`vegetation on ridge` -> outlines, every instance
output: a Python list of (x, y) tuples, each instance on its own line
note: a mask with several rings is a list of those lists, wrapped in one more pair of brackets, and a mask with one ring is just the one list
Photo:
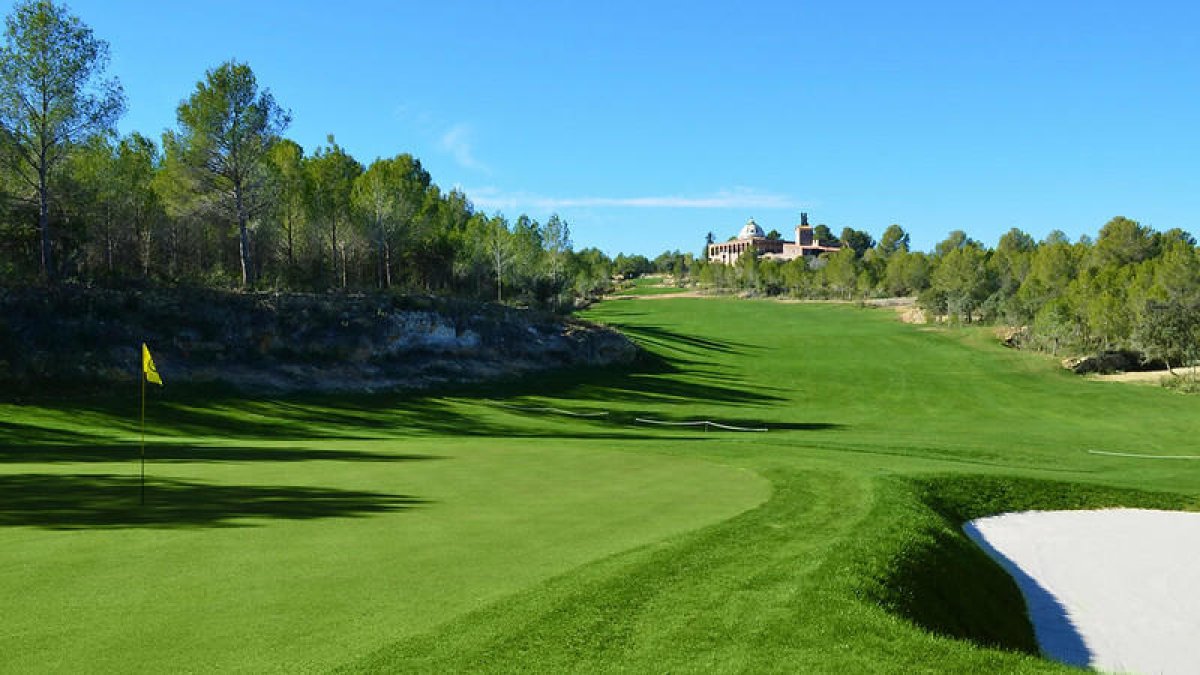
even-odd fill
[(107, 284), (132, 282), (312, 291), (330, 289), (397, 289), (517, 303), (561, 310), (609, 289), (611, 260), (595, 249), (573, 251), (569, 224), (555, 214), (542, 223), (523, 215), (513, 220), (477, 212), (462, 190), (443, 191), (417, 158), (405, 152), (363, 164), (329, 136), (326, 145), (307, 150), (284, 136), (292, 115), (257, 79), (250, 65), (232, 60), (210, 68), (177, 107), (178, 128), (164, 132), (160, 144), (137, 131), (118, 138), (114, 127), (125, 102), (117, 79), (106, 77), (108, 45), (61, 4), (50, 0), (23, 0), (8, 15), (0, 65), (0, 285), (67, 280)]

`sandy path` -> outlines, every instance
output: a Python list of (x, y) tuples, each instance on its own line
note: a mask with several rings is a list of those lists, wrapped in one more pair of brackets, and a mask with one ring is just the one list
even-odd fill
[[(1173, 377), (1168, 370), (1155, 370), (1153, 371), (1143, 371), (1108, 374), (1096, 374), (1089, 377), (1100, 381), (1150, 383), (1159, 384), (1165, 377)], [(1187, 368), (1174, 368), (1175, 372), (1179, 377), (1200, 374), (1200, 367), (1194, 367)]]
[(1057, 511), (1014, 513), (976, 520), (964, 525), (965, 532), (1013, 575), (1025, 596), (1039, 644), (1048, 657), (1075, 665), (1113, 672), (1156, 673), (1199, 673), (1200, 665), (1200, 513), (1126, 509), (1092, 511)]

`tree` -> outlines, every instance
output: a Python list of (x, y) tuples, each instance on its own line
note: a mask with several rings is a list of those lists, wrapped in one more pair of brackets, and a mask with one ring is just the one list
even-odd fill
[(497, 296), (497, 302), (503, 302), (503, 282), (505, 270), (513, 257), (513, 244), (507, 221), (499, 214), (489, 220), (485, 244), (489, 259), (494, 270)]
[(1190, 233), (1180, 228), (1174, 228), (1158, 234), (1158, 249), (1164, 250), (1179, 242), (1190, 247), (1195, 247), (1197, 242), (1194, 236)]
[(153, 184), (160, 161), (158, 150), (153, 141), (135, 132), (120, 140), (116, 148), (112, 179), (116, 187), (113, 206), (122, 223), (129, 229), (129, 235), (136, 247), (135, 257), (142, 278), (149, 276), (150, 271), (153, 227), (160, 222), (163, 214), (162, 206)]
[(394, 221), (397, 208), (396, 200), (392, 199), (394, 179), (391, 160), (377, 159), (361, 174), (354, 181), (351, 194), (351, 204), (375, 239), (378, 248), (377, 273), (377, 285), (381, 288), (391, 287), (391, 275), (390, 248), (388, 244), (388, 232)]
[(827, 243), (832, 242), (836, 239), (828, 226), (822, 223), (815, 226), (813, 231), (814, 243), (821, 242)]
[(708, 260), (708, 255), (709, 247), (715, 242), (715, 238), (714, 233), (710, 231), (706, 234), (705, 243), (701, 254), (700, 259), (704, 260)]
[(327, 139), (329, 145), (318, 149), (304, 162), (309, 185), (308, 211), (314, 222), (326, 225), (329, 229), (329, 240), (333, 277), (343, 288), (347, 286), (348, 277), (344, 238), (346, 234), (344, 230), (339, 234), (339, 225), (344, 225), (348, 219), (351, 207), (351, 197), (355, 181), (363, 171), (362, 165), (337, 144), (331, 134)]
[(848, 227), (842, 230), (840, 240), (842, 245), (854, 251), (856, 257), (861, 258), (865, 252), (875, 246), (875, 242), (869, 233)]
[(1147, 359), (1160, 359), (1166, 363), (1169, 372), (1175, 374), (1171, 364), (1181, 365), (1195, 359), (1197, 343), (1200, 339), (1200, 302), (1194, 299), (1149, 300), (1142, 311), (1140, 319), (1134, 329), (1132, 342), (1141, 349)]
[(1071, 244), (1069, 237), (1061, 230), (1055, 229), (1050, 231), (1042, 241), (1041, 245), (1062, 244)]
[(300, 145), (289, 139), (282, 139), (271, 148), (268, 159), (273, 170), (275, 214), (285, 234), (286, 277), (290, 278), (294, 275), (296, 263), (296, 232), (304, 213), (305, 198), (307, 191), (307, 176), (304, 171), (304, 151)]
[(782, 235), (777, 229), (773, 229), (765, 235), (768, 240), (782, 240)]
[(525, 214), (521, 214), (513, 224), (510, 241), (511, 261), (509, 268), (512, 272), (509, 278), (516, 277), (517, 292), (524, 290), (527, 294), (536, 285), (538, 266), (543, 250), (543, 241), (542, 230), (539, 224)]
[(1032, 236), (1019, 229), (1014, 227), (1004, 234), (999, 240), (997, 247), (997, 251), (1008, 252), (1020, 252), (1027, 253), (1031, 252), (1036, 248), (1036, 244)]
[(93, 275), (102, 270), (102, 274), (111, 278), (117, 274), (124, 242), (116, 225), (118, 218), (114, 209), (118, 188), (115, 178), (115, 149), (107, 136), (97, 135), (88, 139), (73, 151), (65, 165), (67, 180), (58, 181), (56, 192), (64, 197), (72, 205), (71, 212), (72, 220), (86, 224), (89, 231), (83, 253), (84, 265)]
[(897, 224), (892, 224), (883, 233), (878, 243), (877, 248), (883, 257), (886, 258), (895, 253), (908, 250), (910, 243), (910, 236), (902, 227)]
[(977, 246), (980, 244), (967, 236), (965, 232), (961, 230), (955, 230), (950, 232), (945, 240), (935, 245), (935, 255), (942, 258), (952, 251), (970, 246)]
[(1103, 226), (1096, 241), (1091, 261), (1095, 266), (1122, 265), (1137, 263), (1157, 255), (1158, 242), (1153, 231), (1137, 222), (1118, 215)]
[(950, 315), (971, 322), (977, 307), (993, 291), (992, 282), (987, 267), (987, 254), (980, 246), (972, 244), (949, 250), (931, 274), (931, 291), (944, 302), (946, 312)]
[(109, 59), (107, 43), (94, 37), (91, 30), (62, 6), (48, 0), (29, 0), (16, 5), (6, 20), (5, 41), (0, 51), (0, 128), (7, 162), (21, 182), (35, 193), (38, 207), (38, 227), (40, 238), (40, 268), (43, 279), (53, 280), (54, 269), (50, 229), (51, 175), (75, 144), (87, 136), (110, 131), (124, 109), (124, 96), (118, 80), (102, 78)]
[[(754, 290), (759, 287), (762, 264), (760, 260), (761, 251), (755, 247), (751, 247), (738, 256), (734, 264), (736, 275), (742, 288)], [(673, 270), (677, 262), (674, 256), (671, 256), (671, 266)], [(675, 272), (676, 278), (681, 273)]]
[(643, 255), (628, 255), (621, 253), (614, 259), (613, 268), (614, 273), (628, 279), (638, 277), (653, 271), (654, 267), (653, 263)]
[(1015, 295), (1029, 272), (1036, 244), (1032, 236), (1017, 228), (1012, 228), (1001, 237), (990, 262), (993, 266), (999, 287), (1000, 302), (1009, 305), (1007, 301)]
[(838, 296), (848, 299), (855, 293), (858, 275), (858, 268), (856, 263), (857, 257), (853, 249), (848, 247), (821, 257), (827, 257), (827, 263), (822, 270), (827, 283)]
[(1054, 299), (1062, 296), (1077, 273), (1077, 254), (1073, 246), (1062, 239), (1047, 239), (1031, 254), (1029, 268), (1025, 275), (1017, 294), (1023, 305), (1027, 316), (1036, 315), (1042, 306)]
[(887, 265), (883, 281), (884, 288), (887, 293), (894, 296), (907, 295), (919, 292), (928, 287), (930, 271), (928, 261), (925, 254), (921, 252), (913, 253), (901, 248), (887, 259)]
[(568, 254), (572, 246), (569, 224), (556, 214), (552, 214), (542, 230), (542, 237), (545, 247), (546, 265), (552, 292), (557, 306), (557, 299), (560, 292), (563, 274)]
[(590, 298), (595, 298), (600, 296), (611, 289), (611, 260), (599, 249), (592, 247), (574, 253), (570, 256), (571, 260), (572, 275), (574, 280), (573, 291), (577, 297)]
[(267, 205), (265, 162), (268, 153), (290, 122), (290, 114), (278, 106), (269, 90), (259, 90), (255, 76), (248, 64), (229, 61), (208, 71), (191, 96), (178, 107), (179, 138), (187, 163), (197, 172), (206, 191), (218, 195), (218, 200), (237, 222), (242, 286), (250, 285), (254, 279), (247, 221)]
[(406, 227), (422, 204), (425, 193), (431, 184), (431, 177), (418, 160), (407, 154), (403, 154), (394, 158), (374, 160), (368, 169), (354, 180), (351, 196), (352, 205), (367, 222), (378, 251), (378, 285), (386, 289), (392, 285), (392, 239), (401, 228)]

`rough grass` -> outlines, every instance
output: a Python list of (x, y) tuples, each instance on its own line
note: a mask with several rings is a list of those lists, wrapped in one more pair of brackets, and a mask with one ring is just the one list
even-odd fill
[[(891, 311), (750, 301), (679, 299), (653, 303), (614, 302), (598, 305), (588, 316), (620, 327), (649, 351), (634, 370), (578, 372), (430, 395), (246, 401), (215, 392), (158, 391), (152, 405), (150, 509), (135, 507), (136, 398), (27, 402), (0, 406), (0, 605), (0, 649), (14, 670), (155, 670), (535, 671), (1041, 672), (1067, 669), (1039, 658), (1016, 586), (961, 534), (962, 520), (1009, 510), (1109, 506), (1196, 508), (1200, 477), (1180, 463), (1090, 455), (1087, 449), (1188, 455), (1198, 400), (1153, 388), (1115, 387), (1063, 374), (1049, 358), (999, 348), (983, 330), (924, 331), (896, 322)], [(652, 428), (633, 424), (635, 416), (667, 420), (709, 419), (772, 429), (764, 434)], [(608, 418), (581, 418), (497, 404), (609, 412)]]

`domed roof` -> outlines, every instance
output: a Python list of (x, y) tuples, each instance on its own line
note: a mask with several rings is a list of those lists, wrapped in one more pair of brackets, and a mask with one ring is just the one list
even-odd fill
[(752, 218), (751, 218), (742, 229), (737, 238), (746, 240), (754, 238), (764, 238), (765, 236), (763, 231)]

